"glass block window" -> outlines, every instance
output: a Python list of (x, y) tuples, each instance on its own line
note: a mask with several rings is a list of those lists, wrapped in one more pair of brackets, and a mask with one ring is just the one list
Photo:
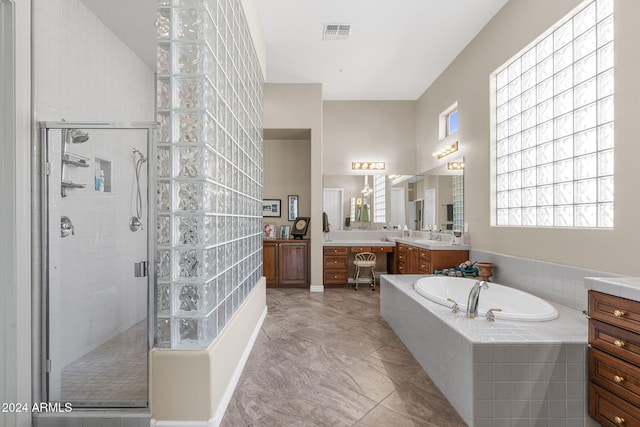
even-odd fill
[(374, 219), (376, 223), (386, 223), (386, 175), (375, 175), (374, 180), (374, 187), (373, 191), (374, 199)]
[(495, 101), (494, 119), (495, 131), (492, 172), (495, 199), (493, 225), (503, 226), (586, 227), (613, 228), (614, 140), (614, 97), (613, 0), (597, 0), (588, 4), (566, 18), (492, 75)]
[(157, 114), (159, 129), (157, 149), (156, 268), (156, 346), (176, 349), (205, 349), (212, 343), (232, 318), (262, 276), (262, 188), (263, 180), (262, 101), (263, 77), (240, 0), (159, 0), (157, 14)]
[(453, 230), (463, 230), (464, 222), (464, 175), (455, 175), (452, 177), (453, 191)]

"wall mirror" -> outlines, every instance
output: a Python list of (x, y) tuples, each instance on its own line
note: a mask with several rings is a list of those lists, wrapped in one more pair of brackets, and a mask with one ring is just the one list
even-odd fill
[[(348, 229), (361, 229), (402, 228), (406, 225), (411, 230), (425, 230), (429, 229), (446, 230), (462, 230), (464, 225), (464, 178), (463, 169), (449, 169), (449, 163), (458, 166), (463, 165), (463, 158), (455, 158), (438, 167), (419, 174), (393, 175), (323, 175), (323, 209), (327, 214), (333, 230)], [(375, 198), (374, 184), (381, 176), (385, 178), (384, 201)], [(385, 209), (384, 221), (380, 221), (376, 216), (376, 204), (384, 203)]]

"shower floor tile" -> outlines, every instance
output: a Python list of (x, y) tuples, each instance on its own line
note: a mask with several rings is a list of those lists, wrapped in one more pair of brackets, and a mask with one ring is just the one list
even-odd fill
[(147, 391), (147, 321), (143, 320), (65, 367), (62, 372), (62, 393), (61, 401), (74, 403), (74, 406), (85, 403), (89, 406), (146, 406), (148, 392)]
[(379, 292), (330, 289), (322, 293), (312, 293), (303, 289), (280, 289), (268, 288), (267, 293), (268, 313), (220, 427), (257, 426), (379, 426), (383, 425), (457, 427), (466, 425), (414, 358), (381, 316)]

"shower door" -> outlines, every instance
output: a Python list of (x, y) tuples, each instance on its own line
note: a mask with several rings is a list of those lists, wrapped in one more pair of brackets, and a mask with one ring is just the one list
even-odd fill
[(148, 171), (153, 170), (149, 163), (151, 143), (151, 127), (146, 125), (62, 123), (41, 123), (41, 134), (44, 141), (42, 171), (43, 199), (43, 341), (45, 390), (49, 402), (71, 403), (75, 407), (146, 407), (148, 400), (148, 356), (152, 318), (149, 314), (152, 270), (147, 268), (153, 243), (147, 234), (155, 228), (149, 221), (153, 218), (148, 201)]

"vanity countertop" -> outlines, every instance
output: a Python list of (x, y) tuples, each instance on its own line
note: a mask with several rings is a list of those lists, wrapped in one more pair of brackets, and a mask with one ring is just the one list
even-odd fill
[(431, 250), (470, 250), (472, 246), (468, 245), (456, 245), (446, 242), (434, 240), (430, 240), (423, 237), (418, 238), (412, 237), (386, 237), (390, 241), (403, 243), (414, 246)]
[(364, 240), (360, 239), (358, 240), (332, 240), (323, 242), (323, 246), (366, 246), (387, 247), (391, 247), (395, 246), (395, 242), (386, 240)]
[(584, 282), (587, 289), (596, 291), (624, 298), (636, 301), (640, 301), (640, 277), (632, 277), (629, 276), (625, 277), (586, 277)]

